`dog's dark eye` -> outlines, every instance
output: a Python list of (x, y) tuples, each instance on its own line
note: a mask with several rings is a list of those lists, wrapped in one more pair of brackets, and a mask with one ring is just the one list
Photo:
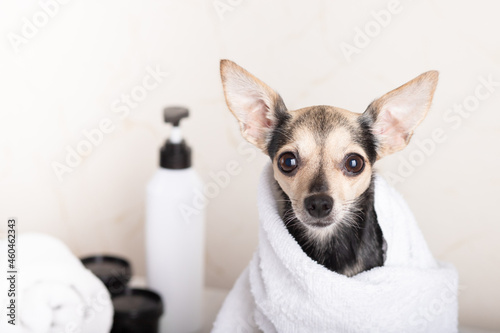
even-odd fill
[(278, 166), (282, 172), (287, 173), (291, 172), (295, 169), (296, 169), (298, 165), (298, 161), (296, 157), (293, 153), (289, 152), (282, 153), (278, 160)]
[(363, 157), (357, 154), (351, 154), (349, 155), (348, 155), (345, 161), (344, 167), (347, 172), (354, 175), (359, 174), (364, 168), (364, 163)]

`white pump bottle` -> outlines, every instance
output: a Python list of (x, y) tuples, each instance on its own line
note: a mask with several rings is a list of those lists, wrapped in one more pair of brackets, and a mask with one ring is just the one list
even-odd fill
[(169, 107), (164, 110), (165, 121), (173, 124), (170, 137), (162, 148), (160, 154), (160, 167), (147, 186), (145, 239), (147, 279), (149, 287), (160, 294), (164, 303), (165, 312), (160, 321), (160, 332), (192, 333), (201, 331), (203, 319), (204, 256), (204, 207), (197, 206), (196, 193), (202, 193), (202, 183), (191, 166), (191, 150), (183, 139), (179, 124), (181, 119), (188, 116), (188, 109), (181, 107)]

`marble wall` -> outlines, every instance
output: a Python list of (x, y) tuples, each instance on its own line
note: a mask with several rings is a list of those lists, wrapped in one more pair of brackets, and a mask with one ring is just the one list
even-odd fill
[(242, 65), (279, 91), (290, 109), (316, 104), (329, 104), (360, 112), (375, 98), (431, 68), (442, 73), (432, 109), (406, 150), (381, 161), (378, 168), (408, 200), (436, 258), (454, 263), (460, 274), (460, 320), (463, 325), (500, 329), (500, 295), (499, 214), (493, 209), (498, 203), (500, 157), (497, 146), (500, 139), (500, 57), (498, 1), (405, 0), (371, 1), (266, 1), (262, 0), (118, 1), (41, 0), (30, 2), (0, 2), (0, 11), (0, 165), (0, 219), (18, 216), (21, 232), (38, 231), (61, 237), (78, 256), (98, 252), (115, 253), (131, 258), (137, 274), (144, 274), (144, 247), (143, 234), (145, 185), (157, 167), (158, 149), (168, 133), (168, 127), (162, 124), (161, 111), (165, 105), (180, 104), (189, 106), (193, 115), (183, 126), (194, 151), (194, 165), (206, 184), (231, 164), (238, 163), (239, 171), (207, 204), (207, 285), (229, 288), (250, 259), (257, 242), (256, 181), (267, 158), (243, 144), (236, 123), (225, 106), (218, 70), (219, 58), (229, 58)]

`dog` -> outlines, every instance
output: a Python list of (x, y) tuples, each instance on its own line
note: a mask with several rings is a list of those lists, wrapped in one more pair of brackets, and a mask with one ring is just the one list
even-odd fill
[(242, 136), (269, 156), (272, 162), (276, 187), (282, 198), (280, 212), (286, 228), (309, 257), (330, 270), (349, 277), (383, 265), (385, 260), (386, 245), (374, 207), (374, 165), (378, 160), (407, 146), (414, 131), (428, 113), (437, 84), (439, 75), (437, 71), (427, 72), (373, 101), (363, 113), (355, 113), (336, 107), (323, 105), (307, 107), (292, 111), (287, 109), (280, 95), (263, 82), (235, 63), (229, 60), (220, 60), (220, 72), (227, 106), (239, 122)]

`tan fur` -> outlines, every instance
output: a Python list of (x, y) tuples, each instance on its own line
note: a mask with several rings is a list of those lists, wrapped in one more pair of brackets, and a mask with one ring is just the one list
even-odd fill
[[(321, 106), (321, 110), (327, 115), (325, 120), (318, 118), (314, 120), (314, 111), (320, 107), (311, 107), (287, 112), (290, 118), (286, 122), (296, 125), (291, 133), (286, 133), (289, 142), (281, 147), (273, 156), (274, 175), (277, 182), (290, 199), (296, 217), (306, 225), (313, 221), (304, 206), (304, 199), (311, 195), (309, 186), (321, 167), (328, 188), (327, 194), (333, 198), (334, 205), (331, 213), (321, 221), (332, 223), (320, 231), (312, 227), (307, 230), (319, 239), (326, 238), (336, 227), (338, 221), (348, 221), (352, 202), (362, 195), (370, 185), (373, 168), (365, 151), (351, 136), (355, 133), (361, 132), (359, 117), (373, 121), (372, 132), (378, 141), (377, 159), (402, 149), (407, 145), (415, 129), (426, 116), (437, 84), (438, 72), (431, 71), (421, 75), (373, 102), (363, 115), (335, 107)], [(225, 96), (228, 107), (238, 120), (243, 137), (266, 153), (270, 138), (276, 122), (274, 108), (282, 98), (267, 85), (239, 66), (229, 60), (221, 60), (221, 73)], [(286, 175), (278, 167), (278, 159), (283, 152), (292, 152), (300, 158), (299, 166), (293, 175)], [(360, 154), (364, 159), (365, 168), (359, 175), (353, 176), (346, 173), (344, 169), (344, 162), (347, 155), (352, 153)], [(318, 141), (318, 130), (323, 121), (333, 122), (329, 133), (322, 133)], [(309, 121), (296, 121), (303, 118)]]
[[(291, 143), (284, 146), (278, 151), (273, 161), (274, 175), (280, 186), (289, 197), (299, 220), (306, 222), (311, 219), (307, 214), (303, 206), (304, 199), (311, 194), (309, 190), (310, 182), (320, 167), (324, 169), (327, 182), (331, 185), (329, 191), (324, 193), (331, 196), (334, 200), (333, 212), (329, 218), (334, 222), (343, 219), (347, 213), (348, 203), (356, 199), (368, 188), (371, 178), (371, 165), (362, 147), (353, 142), (350, 131), (345, 127), (340, 127), (329, 133), (324, 150), (324, 155), (321, 155), (321, 147), (314, 138), (314, 129), (305, 126), (297, 128), (294, 132)], [(300, 156), (301, 166), (293, 177), (286, 176), (278, 169), (277, 160), (281, 154), (290, 151), (296, 153)], [(364, 157), (365, 163), (365, 169), (358, 177), (347, 176), (343, 170), (345, 156), (351, 153), (356, 153)], [(328, 111), (342, 114), (354, 127), (358, 126), (356, 121), (360, 114), (337, 108), (329, 107)], [(293, 116), (292, 122), (300, 115), (308, 112), (310, 107), (291, 112)]]

